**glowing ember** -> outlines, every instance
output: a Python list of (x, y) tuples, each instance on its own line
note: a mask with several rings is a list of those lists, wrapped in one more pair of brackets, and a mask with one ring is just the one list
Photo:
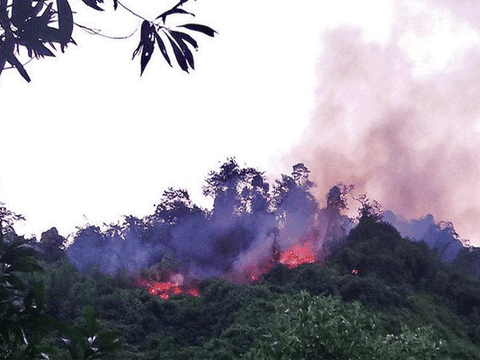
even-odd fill
[(197, 288), (194, 288), (186, 290), (186, 294), (191, 296), (194, 297), (199, 297), (200, 295), (200, 293)]
[(282, 253), (280, 256), (279, 262), (291, 268), (297, 267), (302, 264), (309, 263), (314, 263), (314, 255), (312, 249), (308, 247), (302, 245), (298, 245)]
[(230, 278), (233, 282), (242, 284), (247, 283), (257, 282), (261, 280), (265, 274), (269, 272), (273, 268), (274, 262), (270, 259), (263, 259), (259, 264), (246, 266), (241, 273), (236, 273)]
[(201, 296), (198, 290), (189, 286), (183, 285), (183, 277), (180, 273), (170, 277), (170, 281), (164, 282), (159, 282), (151, 280), (143, 279), (142, 278), (138, 280), (138, 286), (148, 290), (150, 294), (154, 295), (158, 295), (162, 299), (166, 300), (172, 295), (177, 295), (184, 294), (188, 296), (197, 297)]

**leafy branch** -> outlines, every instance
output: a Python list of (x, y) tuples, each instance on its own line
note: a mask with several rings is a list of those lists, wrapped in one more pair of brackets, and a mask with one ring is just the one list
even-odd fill
[[(72, 37), (74, 25), (92, 34), (114, 39), (124, 39), (132, 36), (137, 30), (126, 36), (111, 36), (102, 34), (100, 30), (81, 25), (75, 22), (73, 18), (73, 13), (68, 0), (0, 0), (0, 76), (4, 69), (15, 68), (27, 82), (32, 81), (24, 66), (34, 58), (38, 59), (46, 56), (53, 57), (56, 50), (55, 44), (59, 45), (63, 53), (68, 44), (75, 43)], [(157, 45), (166, 62), (171, 66), (170, 56), (173, 55), (181, 69), (187, 72), (194, 67), (194, 60), (192, 50), (198, 50), (198, 44), (188, 32), (199, 32), (211, 37), (215, 35), (216, 31), (205, 25), (193, 23), (188, 23), (171, 28), (166, 25), (167, 19), (173, 15), (179, 15), (196, 16), (181, 7), (190, 0), (181, 0), (172, 7), (158, 15), (152, 22), (146, 19), (119, 1), (112, 0), (114, 11), (120, 7), (142, 20), (140, 27), (140, 41), (133, 54), (133, 58), (140, 54), (141, 75), (142, 75)], [(82, 0), (85, 5), (98, 11), (105, 11), (100, 5), (105, 0)], [(23, 64), (18, 58), (25, 50), (30, 59)], [(7, 62), (11, 65), (6, 66)]]

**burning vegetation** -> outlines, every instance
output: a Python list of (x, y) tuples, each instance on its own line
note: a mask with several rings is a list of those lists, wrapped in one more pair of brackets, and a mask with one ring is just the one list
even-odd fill
[(66, 252), (72, 263), (80, 269), (86, 269), (94, 264), (107, 273), (113, 274), (122, 269), (134, 273), (143, 268), (155, 268), (174, 275), (137, 278), (136, 285), (166, 300), (172, 295), (198, 296), (198, 290), (184, 283), (184, 279), (203, 279), (212, 275), (240, 282), (257, 281), (277, 263), (283, 264), (291, 268), (307, 263), (321, 262), (328, 252), (325, 248), (337, 243), (346, 235), (354, 222), (340, 212), (346, 207), (346, 196), (351, 189), (341, 184), (335, 185), (328, 194), (325, 207), (321, 208), (311, 191), (315, 184), (309, 179), (309, 169), (303, 164), (294, 165), (291, 175), (283, 175), (271, 187), (262, 172), (250, 167), (242, 167), (233, 159), (229, 159), (219, 170), (210, 172), (202, 189), (205, 195), (213, 198), (213, 207), (210, 211), (193, 204), (186, 190), (169, 188), (164, 194), (154, 213), (142, 219), (129, 216), (120, 224), (113, 224), (104, 229), (92, 226), (81, 229)]
[[(261, 281), (278, 263), (292, 269), (303, 264), (323, 264), (328, 256), (343, 244), (348, 233), (355, 226), (355, 221), (342, 213), (347, 207), (347, 196), (353, 192), (353, 186), (348, 187), (340, 183), (331, 188), (322, 207), (311, 193), (314, 184), (309, 178), (309, 169), (303, 164), (294, 165), (291, 175), (283, 175), (271, 186), (266, 180), (263, 173), (253, 168), (242, 167), (233, 159), (229, 159), (219, 170), (210, 172), (203, 188), (204, 194), (214, 198), (212, 210), (203, 209), (193, 203), (186, 190), (169, 188), (163, 195), (153, 214), (142, 219), (131, 216), (125, 217), (123, 223), (111, 225), (103, 229), (91, 225), (79, 230), (66, 252), (69, 260), (82, 271), (94, 265), (105, 273), (114, 274), (121, 270), (130, 274), (135, 285), (163, 299), (169, 299), (172, 295), (199, 296), (198, 281), (211, 277), (219, 277), (239, 284)], [(454, 231), (435, 225), (431, 216), (418, 221), (412, 228), (426, 229), (423, 239), (427, 239), (434, 248), (448, 244), (449, 253), (441, 258), (452, 262), (455, 254), (463, 248)], [(362, 207), (359, 213), (374, 221), (380, 220), (381, 216), (377, 202), (370, 203), (364, 195), (357, 199)], [(353, 266), (347, 272), (356, 275), (361, 270)], [(418, 235), (412, 236), (408, 232), (404, 235), (419, 239)], [(410, 229), (404, 224), (400, 227), (406, 231)]]
[(199, 297), (200, 295), (199, 291), (194, 284), (184, 284), (184, 277), (180, 274), (176, 274), (169, 277), (167, 281), (150, 280), (143, 278), (139, 278), (136, 283), (136, 285), (147, 290), (151, 295), (156, 295), (165, 300), (169, 299), (170, 295), (184, 295), (194, 297)]
[(303, 264), (312, 263), (314, 262), (314, 255), (312, 250), (310, 247), (303, 245), (296, 245), (296, 246), (282, 253), (279, 260), (279, 263), (283, 264), (289, 267), (289, 268), (293, 268), (299, 266)]
[[(25, 303), (35, 316), (44, 310), (53, 319), (79, 325), (79, 329), (67, 332), (57, 348), (58, 359), (69, 358), (62, 341), (70, 353), (107, 354), (116, 359), (187, 359), (316, 358), (404, 359), (408, 357), (423, 358), (479, 359), (480, 339), (478, 325), (480, 294), (478, 283), (464, 275), (478, 269), (478, 251), (463, 246), (452, 260), (458, 236), (450, 223), (441, 223), (432, 227), (433, 216), (413, 222), (397, 221), (402, 232), (423, 232), (427, 244), (402, 238), (399, 231), (383, 220), (376, 203), (360, 196), (361, 212), (356, 225), (341, 212), (346, 208), (345, 198), (351, 189), (340, 184), (333, 187), (328, 194), (325, 207), (321, 207), (311, 195), (307, 168), (301, 164), (296, 165), (291, 176), (284, 176), (271, 190), (258, 171), (240, 168), (233, 160), (209, 175), (205, 192), (214, 196), (214, 208), (208, 211), (195, 206), (183, 190), (167, 190), (153, 215), (143, 219), (126, 217), (123, 223), (102, 229), (91, 226), (80, 230), (72, 245), (65, 251), (57, 246), (65, 241), (54, 228), (44, 233), (39, 244), (47, 271), (41, 276), (46, 285), (45, 298), (41, 283), (35, 286), (34, 293), (25, 293)], [(4, 241), (4, 261), (18, 261), (9, 251), (10, 241)], [(19, 289), (12, 292), (12, 311), (17, 311)], [(29, 325), (38, 326), (38, 318), (33, 317)], [(434, 253), (426, 244), (443, 249)], [(123, 332), (126, 346), (123, 350), (120, 340)], [(457, 267), (452, 270), (439, 260)], [(5, 266), (7, 272), (19, 267)], [(30, 262), (20, 262), (27, 270)], [(102, 321), (95, 322), (95, 312)], [(7, 289), (12, 286), (5, 277)]]

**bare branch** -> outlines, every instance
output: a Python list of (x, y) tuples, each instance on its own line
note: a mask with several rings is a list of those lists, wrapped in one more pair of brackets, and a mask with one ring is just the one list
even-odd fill
[(74, 24), (86, 32), (92, 35), (96, 35), (107, 38), (116, 40), (127, 39), (131, 37), (137, 32), (138, 28), (136, 28), (133, 32), (128, 35), (124, 36), (114, 36), (106, 35), (101, 33), (102, 29), (94, 29), (74, 22)]
[(164, 23), (165, 21), (165, 17), (169, 14), (174, 10), (180, 7), (184, 4), (190, 0), (180, 0), (178, 3), (168, 10), (158, 16), (157, 19), (159, 18), (163, 18)]
[[(28, 61), (27, 61), (24, 63), (22, 63), (22, 66), (24, 66), (31, 62), (31, 61), (35, 59), (35, 57), (30, 58)], [(14, 69), (17, 67), (11, 66), (8, 66), (4, 67), (4, 70)]]
[(147, 21), (149, 21), (140, 15), (136, 13), (129, 8), (124, 5), (119, 1), (118, 0), (118, 4), (124, 8), (126, 10), (135, 16), (143, 20)]

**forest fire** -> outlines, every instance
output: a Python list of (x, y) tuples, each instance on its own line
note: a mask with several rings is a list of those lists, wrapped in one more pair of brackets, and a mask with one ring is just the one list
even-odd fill
[(210, 277), (220, 277), (238, 284), (258, 282), (279, 264), (292, 268), (308, 263), (320, 262), (328, 251), (324, 247), (346, 236), (351, 220), (340, 212), (346, 207), (346, 197), (352, 189), (340, 183), (331, 188), (326, 198), (326, 207), (320, 208), (319, 203), (310, 191), (314, 184), (309, 179), (309, 170), (302, 162), (293, 166), (291, 175), (283, 175), (271, 188), (262, 172), (255, 169), (242, 167), (233, 159), (229, 159), (218, 172), (212, 171), (207, 178), (203, 193), (214, 198), (213, 210), (203, 209), (193, 203), (186, 190), (171, 188), (165, 191), (153, 214), (142, 219), (129, 216), (120, 225), (113, 224), (104, 230), (92, 225), (80, 230), (67, 250), (67, 256), (76, 267), (83, 271), (93, 265), (97, 266), (104, 272), (112, 275), (127, 268), (132, 274), (132, 284), (164, 299), (168, 299), (175, 295), (199, 296), (195, 282)]
[(200, 295), (199, 291), (195, 286), (187, 285), (183, 285), (184, 279), (181, 274), (176, 274), (170, 277), (169, 281), (162, 282), (141, 278), (137, 280), (137, 285), (142, 288), (146, 289), (151, 295), (156, 295), (165, 300), (169, 299), (171, 295), (179, 295), (183, 294), (192, 297), (199, 297)]
[(299, 244), (289, 249), (278, 254), (278, 257), (270, 258), (272, 257), (265, 257), (255, 265), (250, 265), (243, 268), (243, 273), (234, 275), (231, 279), (235, 282), (241, 283), (248, 282), (256, 282), (261, 280), (265, 274), (271, 271), (276, 263), (285, 265), (291, 269), (299, 266), (303, 264), (309, 264), (314, 263), (315, 259), (313, 248), (309, 243), (303, 245)]
[(280, 254), (279, 263), (286, 265), (290, 268), (294, 268), (307, 263), (314, 263), (314, 255), (312, 250), (310, 247), (302, 245), (298, 245)]
[[(137, 286), (146, 290), (152, 295), (156, 295), (167, 301), (173, 295), (179, 295), (183, 294), (192, 297), (199, 297), (201, 292), (191, 283), (188, 285), (184, 284), (185, 280), (182, 274), (169, 275), (168, 281), (159, 281), (160, 276), (153, 279), (148, 279), (144, 277), (140, 277), (136, 282)], [(303, 245), (299, 244), (290, 249), (280, 253), (277, 262), (286, 266), (291, 269), (299, 266), (303, 264), (314, 263), (314, 254), (311, 245), (307, 243)], [(265, 260), (262, 265), (252, 265), (245, 268), (242, 274), (233, 275), (229, 280), (239, 283), (250, 282), (250, 283), (260, 281), (264, 275), (272, 269), (275, 263), (274, 259)]]

